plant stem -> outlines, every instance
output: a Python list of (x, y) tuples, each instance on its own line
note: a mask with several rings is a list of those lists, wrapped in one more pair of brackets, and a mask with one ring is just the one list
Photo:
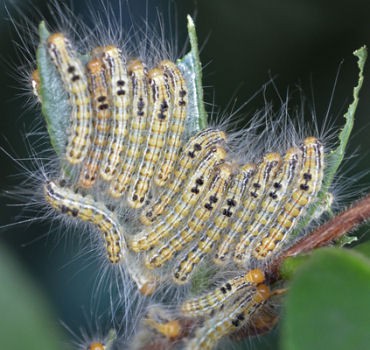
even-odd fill
[(363, 223), (370, 219), (370, 193), (367, 196), (357, 202), (349, 208), (331, 219), (297, 242), (294, 245), (288, 249), (274, 261), (270, 267), (270, 274), (275, 276), (275, 280), (279, 278), (279, 270), (285, 259), (296, 256), (300, 254), (306, 253), (314, 249), (328, 245), (335, 240), (354, 230)]

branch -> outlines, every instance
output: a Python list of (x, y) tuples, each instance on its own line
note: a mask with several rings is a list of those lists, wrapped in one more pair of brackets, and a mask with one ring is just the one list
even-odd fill
[(305, 253), (317, 248), (328, 245), (337, 239), (352, 231), (365, 222), (370, 219), (370, 193), (367, 196), (360, 200), (349, 208), (336, 216), (324, 224), (320, 226), (310, 234), (304, 237), (287, 250), (273, 262), (270, 268), (270, 274), (275, 276), (275, 280), (279, 278), (279, 272), (281, 265), (285, 259)]

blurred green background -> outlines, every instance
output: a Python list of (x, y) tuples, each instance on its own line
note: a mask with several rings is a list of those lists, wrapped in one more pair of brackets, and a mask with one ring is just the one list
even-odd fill
[[(340, 71), (330, 111), (331, 118), (337, 118), (337, 125), (343, 124), (341, 118), (352, 98), (352, 91), (357, 79), (357, 67), (352, 52), (364, 44), (370, 45), (370, 2), (366, 0), (341, 1), (327, 0), (257, 0), (212, 0), (185, 1), (129, 0), (133, 17), (145, 17), (147, 8), (152, 19), (157, 8), (164, 13), (165, 20), (174, 16), (168, 5), (176, 10), (177, 29), (180, 47), (186, 39), (186, 13), (195, 15), (203, 65), (206, 100), (215, 106), (209, 106), (209, 110), (225, 112), (227, 106), (237, 98), (236, 107), (248, 99), (273, 76), (279, 93), (285, 97), (288, 86), (292, 93), (291, 104), (300, 103), (299, 87), (303, 89), (308, 97), (308, 108), (313, 103), (319, 121), (326, 115), (340, 62), (344, 61)], [(52, 307), (54, 314), (73, 329), (86, 322), (83, 309), (89, 310), (98, 261), (75, 258), (80, 248), (78, 239), (69, 236), (68, 242), (47, 234), (50, 229), (50, 222), (11, 226), (1, 230), (0, 243), (11, 250), (22, 269), (33, 279), (35, 284), (42, 292), (43, 297)], [(22, 137), (41, 117), (37, 110), (27, 108), (26, 97), (20, 95), (24, 88), (24, 82), (16, 78), (15, 68), (25, 63), (14, 46), (19, 40), (11, 20), (20, 21), (16, 6), (28, 13), (30, 22), (37, 24), (40, 18), (32, 8), (43, 14), (48, 22), (53, 22), (47, 7), (48, 1), (2, 1), (0, 9), (0, 50), (1, 58), (0, 81), (0, 96), (2, 103), (0, 123), (0, 145), (13, 155), (22, 158), (27, 157), (28, 151)], [(359, 155), (347, 162), (348, 170), (345, 176), (355, 176), (370, 168), (369, 154), (370, 140), (370, 77), (369, 70), (366, 66), (365, 78), (353, 136), (348, 155)], [(13, 160), (0, 151), (0, 189), (9, 189), (21, 182), (12, 175), (20, 172)], [(19, 207), (9, 207), (9, 198), (0, 198), (0, 225), (8, 225), (18, 221)], [(239, 113), (245, 122), (265, 101), (260, 93)], [(79, 14), (88, 22), (87, 2), (99, 10), (99, 1), (70, 1), (75, 13)], [(369, 182), (369, 175), (364, 175), (350, 192), (365, 188)], [(276, 348), (275, 341), (262, 338), (256, 348)], [(280, 103), (277, 93), (270, 87), (266, 94), (278, 108)], [(119, 1), (108, 1), (114, 8)]]

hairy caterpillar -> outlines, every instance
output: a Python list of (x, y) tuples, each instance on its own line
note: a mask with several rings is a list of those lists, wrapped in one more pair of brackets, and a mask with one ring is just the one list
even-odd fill
[(66, 148), (66, 157), (69, 162), (73, 164), (80, 163), (86, 154), (90, 143), (91, 117), (92, 113), (91, 111), (90, 96), (88, 90), (86, 75), (84, 73), (84, 68), (81, 62), (76, 58), (76, 54), (69, 41), (62, 33), (55, 33), (48, 38), (48, 44), (49, 54), (59, 72), (65, 88), (70, 97), (71, 117), (71, 124), (70, 131), (71, 135)]
[[(102, 181), (98, 183), (96, 187), (95, 186), (93, 192), (98, 192), (102, 191), (101, 199), (104, 204), (105, 200), (107, 205), (113, 203), (119, 203), (118, 206), (122, 205), (121, 201), (117, 202), (113, 202), (115, 201), (114, 197), (113, 199), (109, 198), (110, 194), (110, 191), (107, 185), (104, 181)], [(177, 153), (176, 150), (178, 151), (181, 143), (175, 142), (174, 141), (173, 145), (169, 144), (165, 144), (167, 148), (173, 147), (171, 152), (174, 154)], [(126, 190), (121, 192), (119, 196), (120, 196), (124, 201), (126, 197), (130, 190), (128, 186), (132, 186), (132, 182), (130, 180), (127, 186), (127, 192)], [(146, 213), (151, 207), (151, 203), (149, 203), (148, 206), (141, 211), (139, 210), (136, 215), (143, 217), (143, 216), (147, 217)], [(135, 138), (136, 141), (138, 141), (138, 149), (144, 150), (146, 140), (143, 140), (139, 138)], [(132, 156), (134, 157), (133, 164), (133, 169), (135, 169), (139, 166), (137, 162), (139, 158), (134, 158), (138, 155), (136, 153)], [(160, 242), (160, 239), (155, 239), (156, 244), (159, 244), (159, 246), (162, 244), (166, 244), (166, 242), (167, 238), (163, 237), (161, 238), (163, 242)], [(295, 139), (290, 145), (296, 145), (299, 141), (303, 141), (303, 138), (301, 134), (300, 137)], [(237, 157), (233, 158), (233, 153), (228, 151), (228, 157), (230, 157), (230, 160), (235, 161), (240, 161)], [(160, 184), (157, 179), (157, 177), (162, 173), (157, 173), (159, 174), (154, 174), (154, 181), (155, 185), (160, 185)], [(168, 196), (171, 203), (171, 195), (168, 194), (169, 193), (167, 188), (162, 189), (165, 196), (167, 192), (167, 198)], [(189, 172), (188, 175), (195, 174), (196, 174), (194, 167), (191, 167)], [(179, 190), (181, 194), (181, 182), (178, 182), (178, 186), (177, 186), (175, 191), (179, 192)], [(284, 156), (285, 149), (278, 149), (279, 152), (281, 152), (280, 156)], [(187, 140), (183, 140), (181, 144), (181, 145), (186, 146), (189, 144), (185, 142)], [(162, 271), (158, 274), (160, 275), (164, 274), (165, 276), (167, 273), (167, 271)], [(148, 130), (147, 125), (144, 130), (145, 130), (145, 134), (147, 135), (149, 128)], [(183, 122), (179, 122), (177, 126), (180, 127), (178, 126), (184, 127), (184, 124), (180, 124)], [(257, 157), (252, 161), (259, 161), (257, 160), (262, 158), (261, 157)], [(161, 159), (165, 159), (165, 154), (161, 154)], [(174, 174), (176, 171), (180, 172), (181, 167), (180, 167), (176, 170), (174, 170)], [(108, 162), (108, 157), (110, 156), (104, 156), (106, 162)], [(182, 154), (183, 153), (179, 152), (179, 156), (177, 159), (181, 158)], [(130, 240), (132, 238), (130, 234), (126, 237)], [(140, 228), (146, 232), (149, 232), (143, 227)], [(149, 194), (149, 201), (152, 201), (152, 199)], [(166, 213), (163, 213), (163, 218), (166, 217)], [(108, 148), (104, 151), (107, 151), (106, 153), (108, 154)], [(70, 190), (76, 190), (71, 188), (74, 186), (71, 186)], [(216, 131), (221, 133), (222, 131), (215, 129), (218, 130)], [(120, 132), (126, 133), (120, 129)], [(180, 91), (177, 87), (176, 91)], [(271, 151), (275, 151), (272, 147)], [(210, 225), (212, 225), (212, 222), (209, 222)], [(176, 124), (177, 121), (172, 122)], [(176, 169), (176, 167), (174, 164), (174, 169)], [(154, 190), (154, 197), (156, 192)], [(151, 224), (152, 225), (153, 224), (149, 223), (149, 228)], [(158, 191), (161, 192), (162, 188)], [(266, 153), (262, 152), (262, 155)], [(75, 168), (79, 170), (79, 167)], [(169, 179), (171, 180), (171, 178), (169, 175)], [(172, 181), (168, 181), (169, 184)], [(164, 186), (168, 186), (166, 183)], [(202, 234), (206, 233), (202, 231)], [(127, 133), (130, 134), (129, 130)], [(125, 203), (123, 206), (126, 207)], [(148, 95), (148, 100), (149, 98), (149, 93)], [(265, 151), (269, 151), (271, 150), (267, 150)], [(185, 176), (187, 175), (183, 175), (181, 176)], [(171, 232), (169, 229), (169, 233)], [(133, 236), (134, 238), (135, 240), (135, 236)], [(207, 259), (209, 258), (207, 255)], [(134, 170), (133, 171), (132, 173), (134, 173)], [(145, 201), (141, 202), (144, 203)], [(125, 149), (124, 146), (123, 149)], [(171, 173), (171, 171), (168, 172)], [(153, 198), (156, 199), (156, 197)], [(186, 252), (188, 252), (187, 249)], [(112, 79), (114, 78), (109, 78)], [(109, 80), (108, 78), (107, 81)], [(132, 129), (127, 129), (130, 130)], [(194, 134), (197, 135), (199, 134)], [(112, 180), (107, 180), (110, 181)], [(152, 187), (155, 188), (157, 187)], [(267, 188), (266, 191), (267, 193)], [(87, 192), (88, 194), (88, 189)], [(142, 204), (145, 205), (147, 204)]]

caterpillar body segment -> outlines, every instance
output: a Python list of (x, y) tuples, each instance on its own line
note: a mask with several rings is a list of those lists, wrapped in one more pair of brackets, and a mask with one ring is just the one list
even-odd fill
[(86, 157), (90, 144), (92, 125), (91, 126), (92, 111), (90, 95), (88, 88), (88, 84), (83, 64), (79, 59), (76, 51), (74, 50), (69, 41), (62, 33), (56, 33), (49, 36), (47, 42), (48, 48), (48, 52), (59, 73), (66, 91), (69, 96), (71, 111), (69, 134), (66, 149), (66, 160), (73, 165), (81, 163)]
[[(209, 224), (211, 220), (221, 204), (228, 190), (234, 171), (232, 164), (228, 163), (224, 163), (216, 169), (216, 173), (209, 188), (204, 197), (195, 208), (192, 216), (188, 221), (185, 227), (168, 242), (168, 249), (172, 250), (173, 254), (183, 249), (184, 245), (196, 238), (200, 238), (199, 236)], [(180, 262), (175, 268), (174, 271), (173, 276), (175, 283), (180, 284), (187, 283), (195, 265), (200, 262), (200, 255), (195, 253), (192, 249)], [(205, 243), (199, 240), (198, 244), (201, 246), (205, 253), (207, 249)]]
[[(161, 267), (166, 262), (169, 260), (198, 234), (199, 234), (213, 213), (214, 209), (217, 208), (219, 200), (223, 194), (231, 175), (231, 171), (230, 166), (223, 164), (218, 169), (214, 169), (214, 166), (224, 161), (226, 154), (224, 149), (215, 147), (216, 149), (209, 160), (197, 169), (191, 179), (192, 186), (189, 192), (185, 191), (179, 204), (175, 205), (174, 212), (166, 216), (166, 222), (170, 227), (172, 232), (178, 232), (157, 250), (153, 253), (149, 254), (145, 260), (145, 266), (150, 269)], [(177, 270), (174, 274), (175, 282), (180, 283), (185, 282), (186, 278), (181, 276), (185, 280), (181, 280)], [(188, 218), (184, 226), (184, 218)]]
[(168, 60), (166, 60), (161, 62), (159, 66), (163, 69), (169, 85), (171, 89), (173, 97), (172, 115), (169, 122), (165, 146), (163, 150), (159, 164), (160, 164), (154, 179), (155, 185), (162, 187), (167, 183), (175, 165), (181, 145), (183, 132), (184, 134), (186, 116), (187, 116), (188, 95), (186, 83), (181, 73), (176, 64)]
[(176, 283), (186, 283), (194, 269), (203, 259), (206, 255), (211, 253), (215, 244), (222, 238), (224, 232), (228, 227), (231, 221), (231, 218), (236, 208), (239, 204), (242, 194), (249, 180), (254, 173), (256, 168), (254, 164), (245, 164), (229, 182), (229, 186), (214, 214), (211, 222), (199, 240), (190, 250), (175, 268), (174, 277)]
[[(207, 238), (205, 240), (204, 247), (199, 246), (198, 249), (200, 255), (202, 251), (207, 249), (208, 244), (212, 244), (213, 238), (220, 236), (220, 239), (224, 237), (226, 231), (229, 227), (236, 211), (237, 211), (249, 182), (252, 178), (256, 171), (256, 166), (253, 164), (246, 164), (241, 167), (239, 173), (235, 176), (229, 189), (226, 197), (218, 215), (215, 215), (214, 224), (208, 230), (206, 234)], [(214, 260), (215, 264), (222, 265), (225, 261), (225, 256), (222, 243), (215, 255)]]
[(264, 194), (274, 179), (281, 163), (281, 158), (279, 154), (275, 153), (267, 153), (259, 164), (255, 174), (252, 179), (248, 182), (248, 186), (245, 191), (241, 204), (235, 213), (233, 222), (231, 224), (230, 229), (222, 241), (218, 249), (218, 260), (222, 262), (226, 262), (232, 246), (237, 238), (244, 234), (249, 221), (252, 218), (259, 206)]
[(93, 224), (101, 233), (105, 242), (106, 249), (109, 261), (113, 264), (116, 264), (122, 261), (124, 257), (126, 249), (126, 245), (123, 234), (123, 231), (115, 214), (113, 213), (101, 203), (94, 201), (91, 197), (87, 196), (85, 197), (69, 189), (57, 184), (55, 181), (47, 181), (44, 186), (44, 196), (47, 203), (56, 210), (62, 214), (77, 218), (85, 222)]
[[(207, 151), (204, 157), (185, 183), (182, 187), (182, 193), (167, 210), (165, 214), (158, 223), (154, 225), (148, 230), (146, 230), (130, 240), (130, 248), (136, 252), (144, 251), (160, 244), (161, 240), (180, 228), (183, 225), (185, 217), (186, 219), (204, 193), (204, 187), (210, 184), (214, 170), (215, 165), (222, 163), (226, 156), (226, 152), (224, 148), (220, 146), (212, 146)], [(151, 264), (149, 259), (146, 264), (155, 268), (154, 259)]]
[(235, 302), (225, 308), (214, 316), (205, 320), (204, 324), (195, 331), (195, 334), (188, 343), (185, 348), (187, 350), (195, 349), (204, 350), (213, 350), (221, 338), (236, 331), (246, 324), (257, 311), (263, 307), (270, 296), (270, 290), (266, 285), (262, 284), (249, 290), (246, 295), (240, 298)]
[(148, 122), (148, 95), (147, 70), (143, 63), (137, 59), (128, 63), (128, 71), (130, 78), (130, 83), (132, 87), (132, 113), (128, 136), (128, 142), (122, 163), (121, 169), (117, 172), (117, 176), (111, 183), (109, 190), (110, 195), (114, 198), (119, 198), (128, 190), (136, 167), (140, 161), (143, 150), (146, 143), (146, 138)]
[(248, 289), (256, 286), (264, 282), (265, 278), (264, 273), (259, 269), (249, 270), (246, 274), (234, 278), (227, 281), (212, 291), (199, 297), (194, 298), (186, 301), (182, 304), (181, 309), (182, 314), (187, 317), (200, 317), (222, 309), (227, 301), (242, 291), (245, 293)]
[[(247, 195), (243, 202), (242, 206), (236, 214), (237, 216), (236, 221), (234, 221), (231, 227), (231, 231), (227, 237), (228, 241), (232, 243), (235, 237), (242, 237), (246, 234), (245, 231), (248, 224), (258, 210), (266, 192), (270, 187), (276, 176), (281, 164), (281, 156), (277, 153), (267, 153), (264, 157), (262, 162), (259, 165), (256, 174), (251, 182), (251, 185), (246, 193)], [(245, 253), (239, 249), (240, 245), (235, 246), (234, 261), (237, 263), (243, 263), (245, 258)]]
[(144, 210), (140, 217), (140, 220), (143, 224), (148, 225), (155, 223), (156, 219), (164, 212), (171, 200), (175, 200), (176, 196), (182, 189), (193, 167), (196, 167), (201, 160), (208, 153), (210, 148), (218, 144), (221, 144), (226, 141), (226, 136), (224, 132), (214, 129), (206, 129), (206, 130), (199, 132), (188, 141), (183, 148), (173, 173), (171, 181), (159, 196), (159, 199), (152, 204), (149, 208)]
[(94, 58), (88, 62), (87, 67), (89, 86), (92, 98), (93, 114), (93, 136), (87, 158), (84, 163), (80, 174), (79, 185), (85, 188), (89, 188), (93, 186), (97, 178), (99, 170), (103, 157), (104, 150), (106, 149), (111, 130), (111, 100), (108, 93), (107, 76), (102, 60), (99, 58)]
[(269, 230), (257, 244), (253, 251), (253, 256), (257, 259), (261, 260), (266, 258), (282, 245), (287, 236), (296, 226), (305, 211), (317, 196), (322, 184), (324, 169), (324, 151), (323, 146), (319, 140), (314, 137), (305, 138), (302, 148), (303, 158), (302, 163), (302, 167), (299, 173), (297, 186), (293, 190), (289, 198), (283, 207), (279, 212), (274, 222)]
[(146, 146), (143, 151), (141, 160), (138, 168), (135, 174), (135, 180), (132, 185), (127, 199), (130, 206), (134, 208), (140, 208), (145, 204), (145, 200), (148, 192), (150, 183), (154, 174), (155, 167), (160, 157), (161, 151), (164, 147), (166, 142), (166, 135), (170, 117), (169, 114), (171, 106), (171, 98), (168, 85), (166, 81), (163, 69), (155, 68), (148, 72), (149, 84), (149, 105), (151, 106)]
[(242, 236), (235, 249), (236, 253), (240, 252), (244, 252), (245, 256), (250, 256), (247, 252), (252, 241), (264, 235), (277, 213), (285, 203), (291, 192), (293, 187), (296, 183), (299, 171), (302, 164), (302, 151), (298, 148), (290, 148), (286, 153), (283, 160), (282, 166), (276, 177), (272, 182), (270, 187), (262, 200), (260, 208), (255, 214), (253, 218), (249, 223), (246, 230), (246, 234)]
[(111, 96), (112, 111), (111, 124), (111, 133), (106, 146), (103, 157), (104, 161), (100, 168), (100, 175), (104, 180), (109, 181), (117, 174), (118, 167), (123, 157), (124, 147), (128, 134), (128, 125), (132, 110), (131, 100), (132, 96), (131, 86), (126, 66), (126, 62), (123, 57), (120, 49), (114, 46), (108, 46), (103, 48), (102, 57), (102, 61), (107, 72), (107, 82), (109, 95)]

